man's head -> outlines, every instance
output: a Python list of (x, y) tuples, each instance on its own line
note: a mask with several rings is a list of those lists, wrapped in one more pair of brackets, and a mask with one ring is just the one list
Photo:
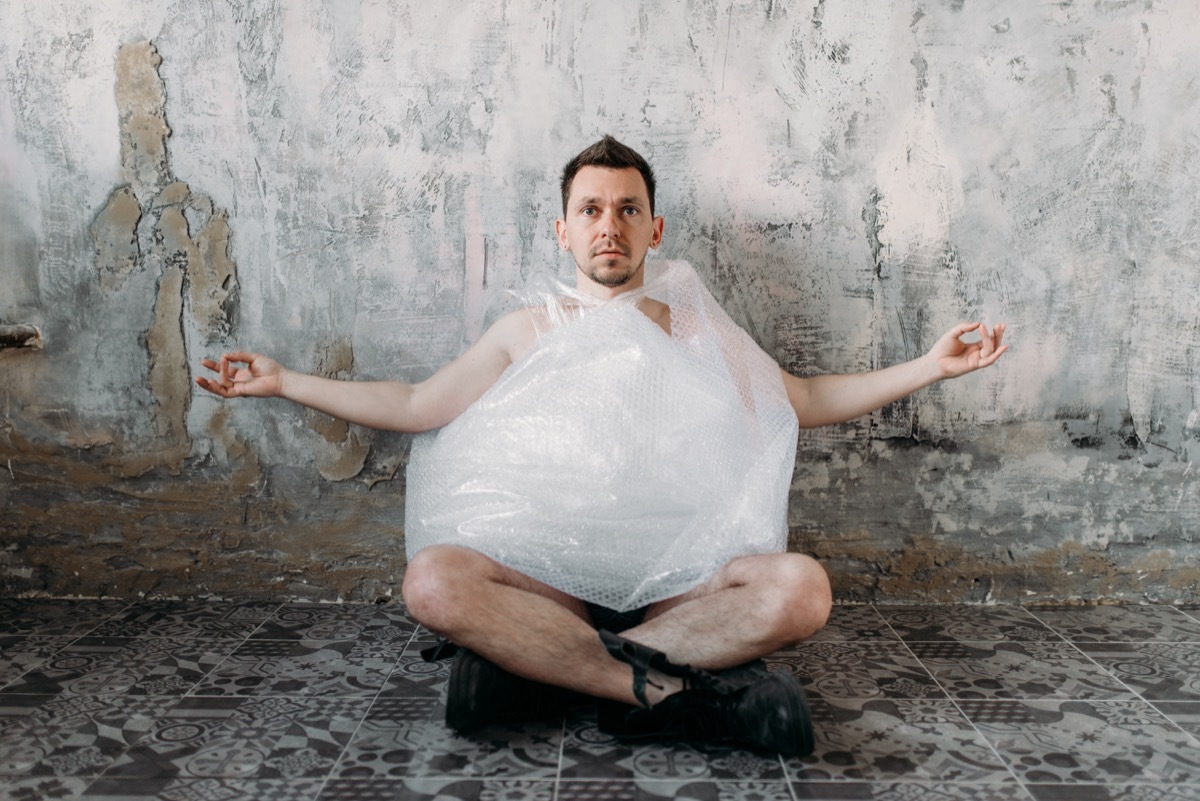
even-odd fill
[(656, 182), (652, 169), (646, 159), (634, 150), (608, 135), (604, 137), (575, 156), (564, 168), (560, 183), (563, 211), (566, 215), (569, 196), (576, 175), (583, 167), (590, 166), (614, 169), (634, 168), (639, 172), (644, 182), (649, 202), (650, 215), (654, 215)]
[(577, 276), (582, 288), (611, 294), (642, 285), (644, 261), (648, 249), (658, 247), (662, 240), (663, 218), (654, 216), (654, 178), (649, 164), (633, 150), (607, 136), (574, 158), (564, 169), (562, 180), (563, 218), (555, 222), (560, 247), (571, 252), (577, 267)]

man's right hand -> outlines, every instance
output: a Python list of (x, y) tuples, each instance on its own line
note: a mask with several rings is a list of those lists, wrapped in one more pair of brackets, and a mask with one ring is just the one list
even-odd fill
[(245, 352), (224, 353), (218, 361), (206, 358), (201, 359), (201, 364), (216, 374), (216, 378), (199, 376), (194, 379), (200, 387), (224, 398), (243, 397), (273, 397), (282, 395), (282, 379), (285, 369), (277, 362), (260, 354)]

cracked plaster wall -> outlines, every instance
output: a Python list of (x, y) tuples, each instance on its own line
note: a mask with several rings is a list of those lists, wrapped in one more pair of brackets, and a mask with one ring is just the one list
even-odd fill
[(268, 4), (130, 0), (106, 4), (11, 0), (0, 35), (0, 322), (39, 326), (43, 350), (0, 349), (0, 592), (62, 595), (201, 594), (370, 599), (391, 593), (402, 570), (405, 436), (366, 431), (276, 401), (223, 404), (188, 384), (199, 357), (232, 346), (266, 350), (294, 366), (336, 377), (420, 379), (458, 352), (508, 305), (506, 290), (544, 267), (569, 271), (551, 238), (560, 163), (606, 131), (645, 151), (658, 170), (668, 257), (691, 259), (733, 316), (788, 368), (802, 372), (861, 370), (918, 355), (954, 320), (1009, 320), (1014, 348), (998, 370), (930, 389), (864, 420), (802, 436), (791, 506), (792, 547), (827, 560), (840, 598), (893, 600), (1196, 599), (1200, 505), (1192, 463), (1199, 453), (1200, 205), (1199, 7), (1190, 0), (1032, 4), (906, 0), (609, 3), (468, 1), (453, 10), (391, 1)]

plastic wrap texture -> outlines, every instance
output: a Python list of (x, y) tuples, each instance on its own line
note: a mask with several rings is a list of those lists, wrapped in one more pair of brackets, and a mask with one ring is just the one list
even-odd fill
[[(408, 471), (406, 541), (409, 558), (431, 544), (464, 545), (572, 596), (623, 611), (681, 594), (710, 577), (722, 564), (738, 556), (786, 549), (786, 510), (798, 428), (776, 363), (725, 314), (686, 262), (650, 262), (645, 287), (607, 301), (595, 301), (562, 286), (524, 298), (541, 334), (536, 345), (470, 408), (443, 429), (416, 438)], [(638, 308), (647, 297), (670, 306), (670, 335)]]

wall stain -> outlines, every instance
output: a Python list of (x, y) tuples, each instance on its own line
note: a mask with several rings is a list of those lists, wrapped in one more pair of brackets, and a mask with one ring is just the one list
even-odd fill
[[(330, 481), (343, 481), (357, 476), (362, 472), (371, 448), (372, 437), (370, 431), (314, 410), (305, 409), (305, 419), (308, 426), (336, 449), (333, 455), (324, 457), (318, 469), (322, 477)], [(353, 373), (354, 361), (352, 345), (349, 340), (341, 339), (318, 351), (314, 374), (333, 379), (348, 379)]]
[(828, 567), (835, 597), (845, 601), (872, 602), (884, 598), (901, 598), (914, 602), (945, 603), (1053, 603), (1075, 601), (1136, 602), (1147, 599), (1176, 603), (1195, 603), (1200, 597), (1200, 567), (1180, 563), (1179, 554), (1169, 549), (1140, 555), (1127, 567), (1117, 556), (1107, 556), (1075, 541), (1023, 554), (1020, 560), (987, 555), (971, 551), (961, 543), (914, 533), (899, 548), (885, 548), (869, 542), (870, 536), (860, 541), (834, 540), (793, 542), (794, 549), (809, 552)]
[(192, 393), (189, 366), (196, 358), (188, 352), (187, 326), (193, 326), (206, 346), (231, 333), (237, 309), (238, 290), (236, 266), (230, 256), (230, 232), (227, 211), (215, 208), (211, 200), (175, 178), (169, 166), (167, 140), (171, 133), (165, 114), (166, 90), (158, 69), (163, 61), (152, 42), (146, 41), (121, 46), (116, 59), (116, 87), (123, 173), (128, 183), (115, 189), (90, 226), (97, 275), (103, 292), (118, 293), (134, 273), (147, 271), (158, 277), (152, 323), (141, 339), (149, 357), (148, 382), (155, 404), (150, 421), (151, 441), (124, 450), (115, 467), (121, 475), (138, 475), (159, 467), (179, 476), (194, 448), (186, 424)]

